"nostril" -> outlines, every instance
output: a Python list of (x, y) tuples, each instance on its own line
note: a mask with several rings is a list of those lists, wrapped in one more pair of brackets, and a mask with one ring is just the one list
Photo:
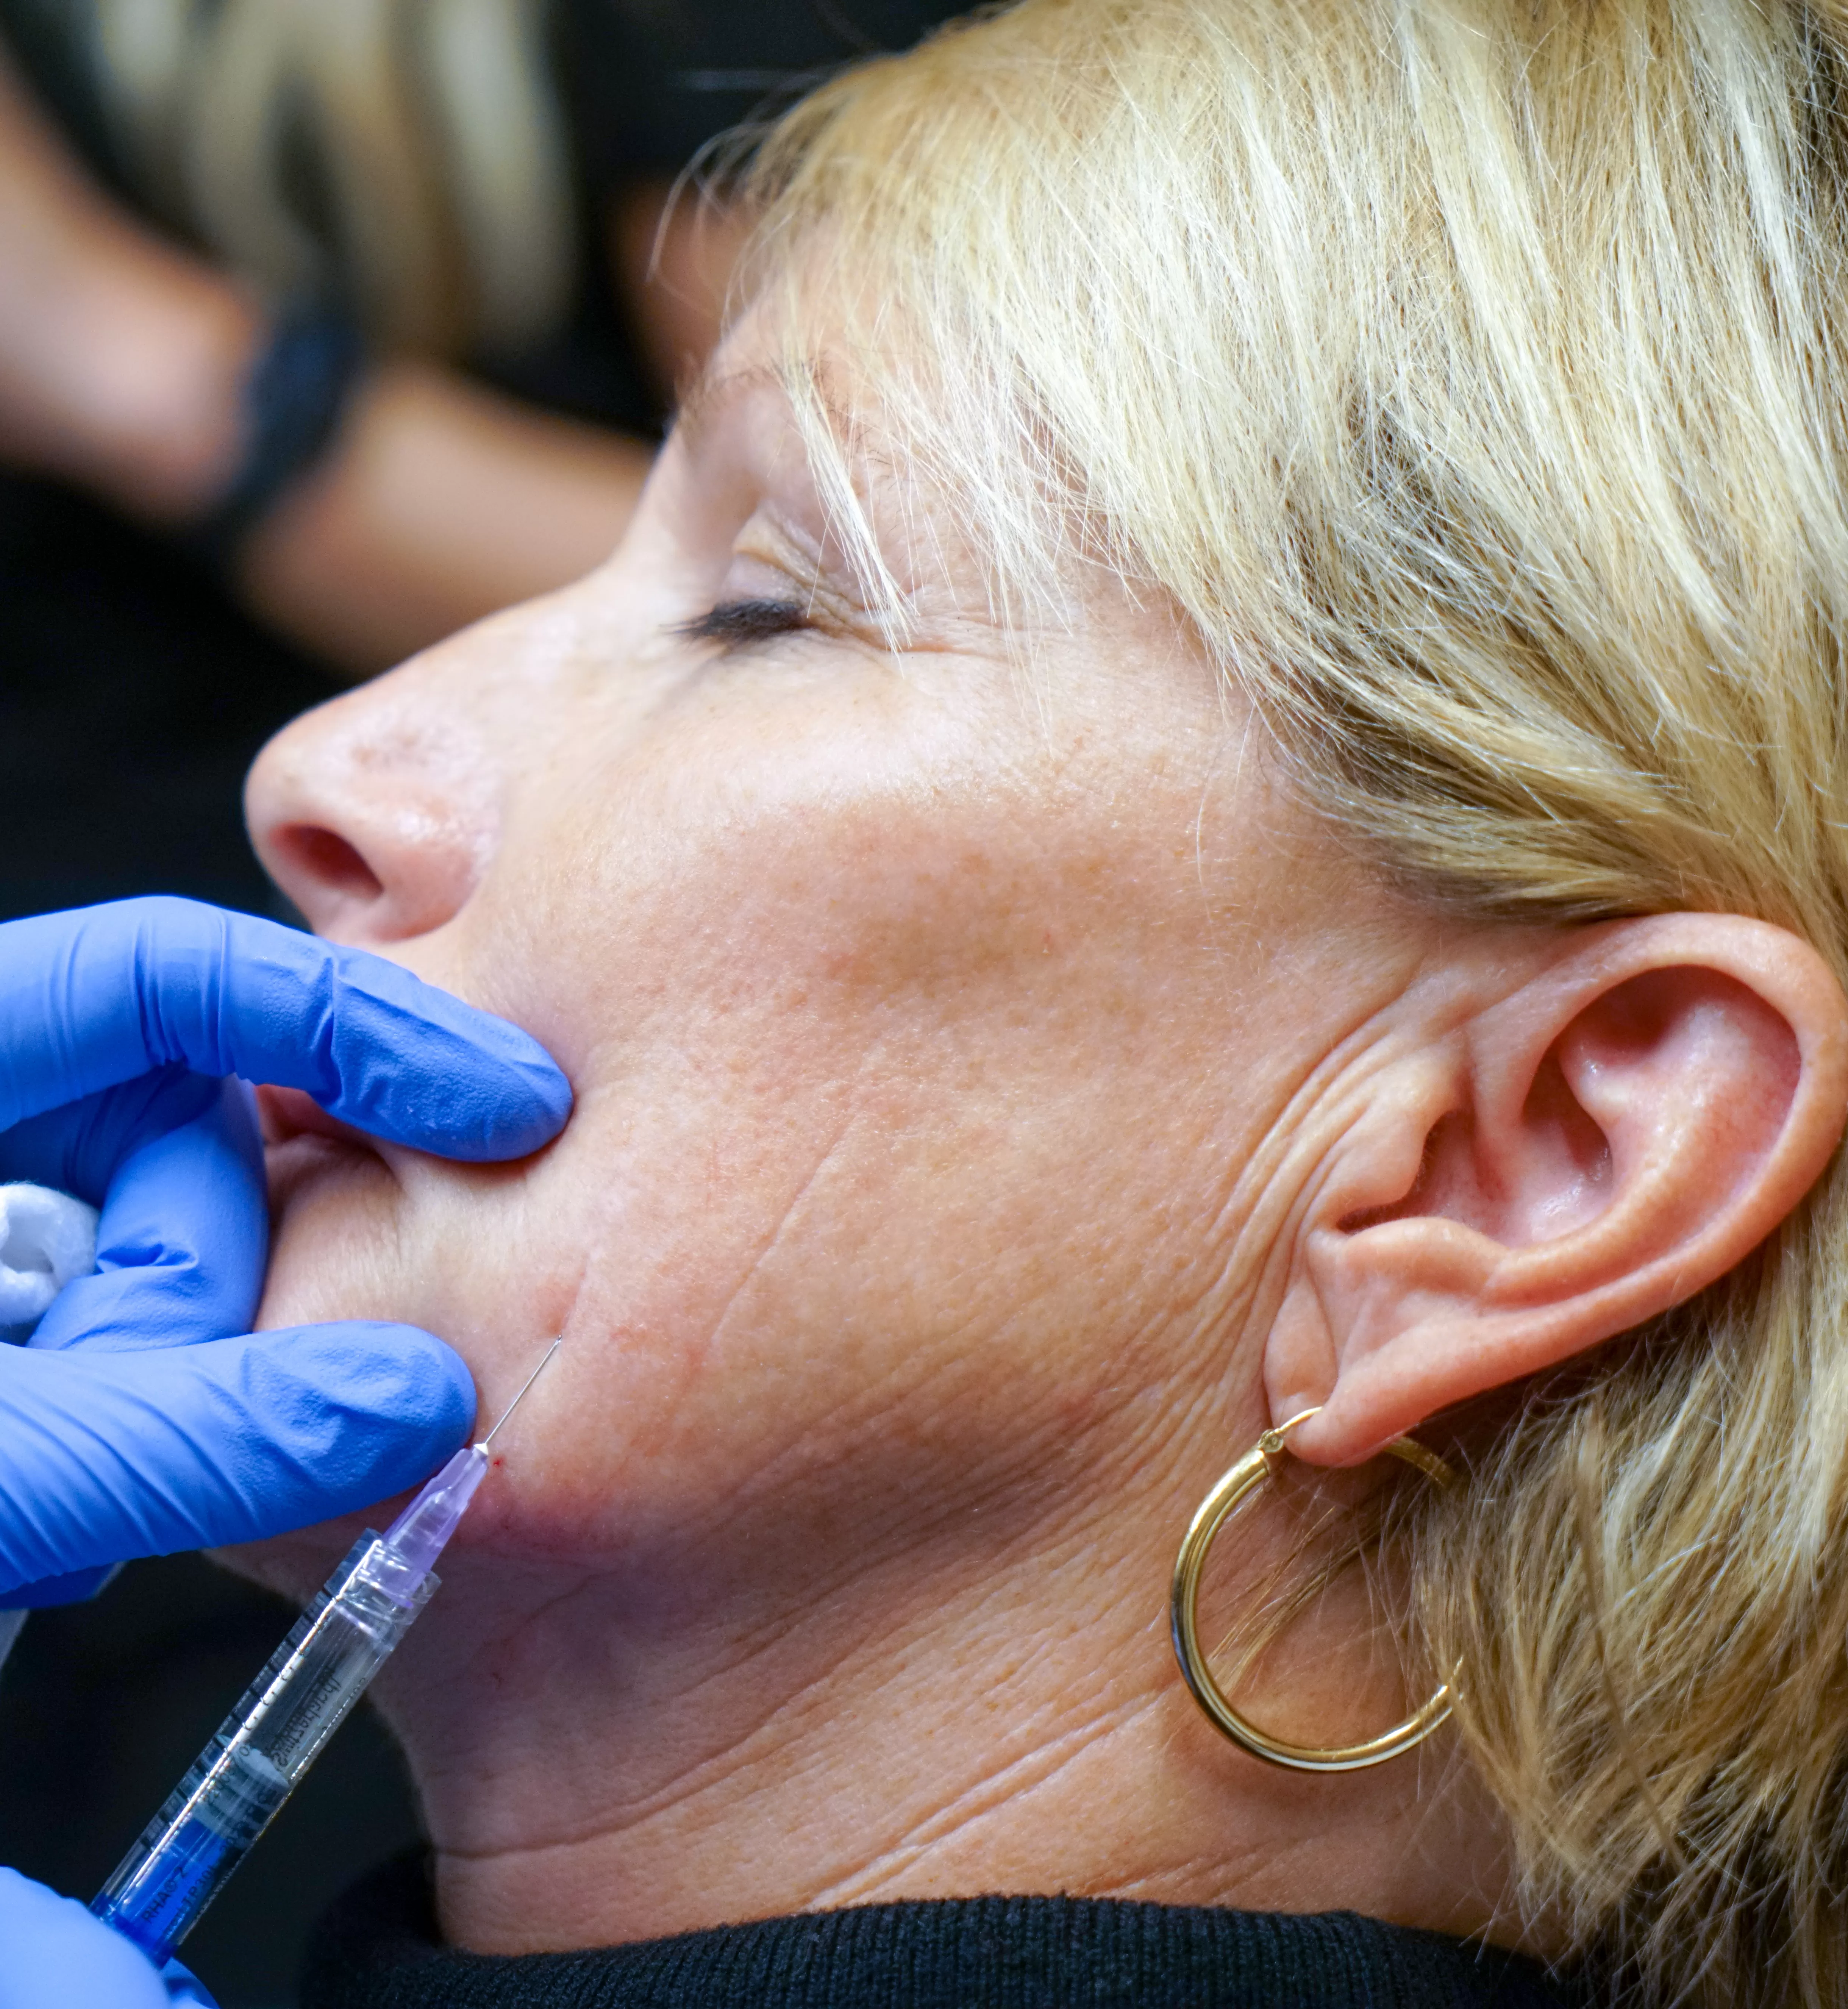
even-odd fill
[(336, 833), (320, 826), (296, 824), (275, 833), (271, 842), (292, 871), (311, 881), (317, 888), (357, 901), (374, 902), (383, 895), (384, 885), (357, 849)]

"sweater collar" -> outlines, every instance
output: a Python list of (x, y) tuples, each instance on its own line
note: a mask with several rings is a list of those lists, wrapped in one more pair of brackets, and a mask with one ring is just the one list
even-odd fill
[(300, 2009), (1566, 2009), (1582, 1998), (1524, 1957), (1348, 1914), (1299, 1916), (1063, 1897), (1003, 1896), (884, 1904), (751, 1922), (595, 1951), (509, 1957), (477, 1956), (444, 1947), (437, 1936), (427, 1856), (401, 1857), (352, 1888), (322, 1923), (308, 1953)]

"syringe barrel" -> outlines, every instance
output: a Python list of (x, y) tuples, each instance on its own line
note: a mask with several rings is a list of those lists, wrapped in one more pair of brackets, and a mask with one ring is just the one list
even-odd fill
[(91, 1912), (140, 1945), (158, 1965), (168, 1958), (264, 1830), (437, 1586), (434, 1574), (411, 1572), (380, 1537), (370, 1530), (359, 1539), (93, 1901)]

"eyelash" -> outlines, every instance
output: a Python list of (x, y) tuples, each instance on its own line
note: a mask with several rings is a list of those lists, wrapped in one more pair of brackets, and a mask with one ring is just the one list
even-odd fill
[(684, 640), (715, 643), (727, 649), (738, 649), (811, 627), (805, 610), (796, 602), (763, 599), (746, 599), (717, 604), (705, 614), (676, 626), (673, 632)]

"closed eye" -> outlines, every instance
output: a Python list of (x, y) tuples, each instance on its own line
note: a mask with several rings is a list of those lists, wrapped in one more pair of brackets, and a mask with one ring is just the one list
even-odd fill
[(746, 599), (720, 603), (703, 615), (677, 625), (671, 632), (688, 640), (716, 643), (726, 648), (737, 648), (808, 629), (811, 625), (805, 608), (796, 601), (767, 599)]

